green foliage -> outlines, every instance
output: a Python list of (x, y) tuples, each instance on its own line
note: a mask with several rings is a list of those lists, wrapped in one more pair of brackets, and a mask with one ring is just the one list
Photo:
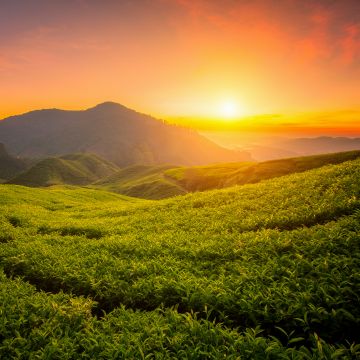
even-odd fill
[(0, 142), (0, 183), (2, 183), (18, 174), (19, 173), (25, 170), (28, 166), (28, 164), (26, 160), (16, 158), (8, 154), (6, 150), (4, 145)]
[(122, 169), (114, 174), (93, 184), (97, 188), (115, 192), (134, 197), (150, 199), (161, 199), (177, 195), (181, 195), (187, 193), (180, 186), (164, 177), (164, 171), (172, 167), (167, 165), (159, 166), (136, 165)]
[(263, 332), (258, 328), (249, 328), (242, 332), (230, 329), (219, 323), (210, 320), (211, 312), (206, 308), (200, 313), (193, 312), (182, 314), (175, 309), (159, 309), (150, 312), (134, 311), (121, 306), (99, 320), (92, 315), (93, 302), (89, 299), (67, 295), (61, 292), (54, 295), (36, 291), (34, 287), (18, 279), (8, 279), (0, 272), (0, 301), (2, 305), (0, 315), (0, 358), (5, 359), (17, 358), (22, 359), (34, 358), (45, 359), (76, 359), (80, 358), (91, 359), (142, 359), (146, 358), (167, 359), (217, 359), (221, 358), (240, 359), (350, 359), (360, 355), (359, 345), (330, 345), (315, 334), (311, 335), (308, 347), (303, 346), (293, 347), (302, 340), (287, 334), (287, 346), (275, 338), (265, 337)]
[(350, 359), (360, 356), (358, 329), (360, 320), (360, 237), (360, 159), (258, 183), (199, 193), (158, 201), (138, 200), (100, 190), (77, 188), (30, 189), (13, 185), (0, 185), (0, 227), (3, 235), (0, 239), (0, 267), (7, 276), (1, 275), (0, 302), (3, 306), (0, 313), (0, 357), (8, 358), (154, 358), (335, 359)]
[(49, 158), (39, 162), (25, 172), (18, 175), (7, 183), (36, 187), (66, 184), (75, 185), (84, 185), (89, 184), (101, 178), (109, 175), (113, 173), (118, 169), (117, 166), (92, 154), (73, 154), (55, 158)]
[(251, 183), (256, 183), (260, 181), (293, 173), (301, 172), (330, 164), (338, 164), (347, 161), (357, 159), (360, 155), (360, 151), (350, 151), (341, 153), (318, 155), (294, 158), (267, 161), (258, 163), (245, 162), (192, 167), (187, 167), (170, 169), (165, 172), (166, 177), (174, 180), (187, 191), (201, 191)]
[(125, 168), (112, 175), (93, 184), (95, 188), (98, 188), (130, 196), (149, 199), (161, 199), (196, 191), (202, 191), (212, 189), (228, 187), (239, 184), (255, 183), (260, 181), (293, 173), (301, 172), (329, 164), (336, 164), (355, 159), (360, 156), (360, 151), (353, 151), (344, 153), (328, 154), (286, 159), (270, 161), (259, 163), (250, 162), (219, 164), (213, 165), (175, 168), (169, 165), (155, 166), (136, 165)]
[(55, 185), (87, 185), (97, 189), (101, 189), (133, 197), (148, 199), (162, 199), (197, 191), (201, 191), (259, 182), (268, 179), (308, 170), (330, 164), (336, 164), (355, 159), (359, 157), (360, 151), (353, 151), (341, 153), (320, 155), (269, 161), (260, 163), (248, 162), (177, 168), (170, 165), (136, 165), (124, 168), (119, 170), (116, 166), (92, 154), (72, 154), (56, 158), (44, 159), (25, 172), (8, 182), (11, 183), (37, 187)]

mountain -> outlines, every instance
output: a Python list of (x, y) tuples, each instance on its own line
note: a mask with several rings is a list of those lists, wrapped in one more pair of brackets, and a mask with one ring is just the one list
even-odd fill
[(281, 148), (278, 148), (273, 146), (255, 145), (250, 146), (252, 147), (245, 148), (251, 155), (254, 160), (259, 161), (263, 161), (279, 159), (286, 158), (295, 157), (299, 155), (298, 153), (293, 151)]
[(219, 162), (250, 160), (250, 155), (243, 151), (234, 151), (223, 148), (192, 130), (173, 125), (167, 124), (150, 116), (134, 111), (116, 103), (107, 102), (83, 111), (68, 111), (53, 109), (33, 111), (22, 115), (10, 117), (0, 121), (0, 141), (5, 143), (11, 154), (24, 157), (43, 157), (56, 156), (71, 153), (87, 152), (96, 154), (121, 166), (125, 166), (137, 164), (157, 164), (170, 163), (178, 165), (195, 165)]
[(360, 138), (337, 137), (333, 137), (321, 136), (323, 137), (309, 138), (304, 138), (288, 139), (283, 141), (280, 146), (290, 151), (296, 152), (297, 154), (302, 155), (317, 154), (324, 153), (337, 152), (355, 150), (360, 150)]
[(19, 173), (23, 171), (27, 168), (27, 162), (24, 160), (18, 159), (12, 156), (7, 152), (5, 147), (4, 144), (0, 143), (0, 181), (9, 179)]
[(260, 145), (253, 145), (240, 148), (249, 152), (253, 158), (259, 161), (284, 158), (285, 157), (304, 156), (329, 153), (342, 152), (356, 150), (360, 150), (360, 138), (336, 137), (321, 136), (323, 137), (307, 138), (295, 138), (291, 139), (287, 138), (281, 138), (277, 137), (264, 139)]
[(92, 154), (71, 154), (56, 158), (48, 158), (38, 162), (26, 172), (22, 173), (7, 182), (7, 183), (29, 186), (38, 187), (67, 184), (72, 185), (87, 185), (101, 178), (106, 177), (118, 170), (117, 166)]
[(271, 134), (232, 132), (217, 132), (202, 132), (203, 135), (220, 146), (246, 151), (256, 161), (263, 161), (277, 159), (281, 159), (287, 157), (305, 156), (321, 154), (343, 152), (355, 150), (360, 150), (360, 137), (335, 137), (329, 136), (307, 137), (287, 137), (285, 134), (282, 136)]

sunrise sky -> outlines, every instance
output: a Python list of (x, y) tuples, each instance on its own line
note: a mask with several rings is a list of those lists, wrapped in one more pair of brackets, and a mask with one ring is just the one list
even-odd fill
[(139, 111), (202, 130), (222, 129), (283, 132), (288, 131), (340, 134), (360, 134), (360, 0), (354, 0), (113, 0), (27, 0), (0, 0), (0, 118), (40, 108), (83, 109), (108, 100), (115, 101)]

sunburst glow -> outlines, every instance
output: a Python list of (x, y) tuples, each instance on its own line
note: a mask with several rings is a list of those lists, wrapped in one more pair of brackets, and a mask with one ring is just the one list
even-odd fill
[(220, 116), (225, 118), (228, 119), (234, 118), (240, 115), (239, 113), (240, 111), (238, 104), (234, 101), (229, 100), (221, 103), (219, 107), (219, 114)]

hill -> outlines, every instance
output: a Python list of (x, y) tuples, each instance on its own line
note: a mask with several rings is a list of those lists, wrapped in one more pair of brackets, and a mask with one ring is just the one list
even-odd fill
[(135, 165), (119, 169), (114, 165), (94, 155), (86, 154), (76, 154), (68, 155), (57, 158), (51, 158), (40, 161), (27, 171), (8, 181), (10, 183), (28, 186), (73, 185), (84, 185), (133, 197), (148, 199), (161, 199), (197, 191), (202, 191), (259, 182), (268, 179), (308, 170), (330, 164), (337, 164), (360, 157), (360, 150), (342, 153), (328, 154), (268, 161), (258, 163), (254, 162), (228, 163), (191, 167), (175, 167), (171, 165), (160, 165), (156, 166), (144, 165)]
[(342, 152), (356, 150), (360, 150), (360, 138), (337, 137), (333, 137), (321, 136), (323, 137), (305, 138), (283, 139), (278, 137), (273, 139), (271, 137), (264, 141), (263, 146), (255, 145), (249, 146), (245, 148), (255, 160), (264, 160), (277, 159), (285, 157), (305, 156), (327, 153)]
[(292, 138), (268, 137), (257, 141), (257, 144), (250, 144), (247, 146), (240, 146), (238, 147), (249, 152), (253, 158), (259, 161), (284, 158), (285, 157), (307, 156), (319, 154), (341, 152), (360, 150), (360, 138), (339, 137), (321, 136), (322, 137), (302, 138)]
[(118, 170), (117, 166), (92, 154), (71, 154), (60, 157), (44, 159), (35, 164), (35, 165), (25, 172), (20, 174), (8, 181), (8, 183), (35, 187), (39, 187), (65, 184), (74, 185), (86, 185), (111, 174)]
[(8, 154), (8, 153), (5, 148), (4, 144), (0, 143), (0, 182), (4, 181), (13, 177), (17, 174), (23, 171), (28, 167), (28, 163), (24, 160), (16, 158)]
[(251, 159), (246, 152), (228, 150), (217, 145), (194, 131), (176, 126), (167, 124), (162, 121), (129, 109), (119, 104), (108, 102), (83, 111), (67, 111), (55, 109), (33, 111), (22, 115), (10, 117), (0, 121), (0, 139), (7, 147), (12, 154), (24, 157), (45, 157), (82, 152), (94, 153), (120, 166), (127, 166), (137, 164), (157, 164), (170, 163), (178, 165), (194, 165), (228, 161), (238, 161)]
[(360, 151), (349, 151), (351, 152), (336, 153), (272, 160), (257, 163), (251, 162), (221, 164), (193, 167), (184, 167), (165, 170), (165, 174), (169, 180), (173, 180), (185, 190), (190, 192), (207, 190), (251, 183), (255, 183), (260, 181), (316, 168), (330, 164), (338, 164), (350, 160), (356, 159), (360, 157)]
[(293, 151), (300, 155), (317, 154), (329, 152), (337, 152), (353, 150), (360, 150), (360, 138), (335, 137), (321, 136), (323, 137), (309, 138), (301, 138), (291, 139), (285, 140), (279, 144), (288, 150)]
[(296, 138), (276, 135), (272, 135), (263, 133), (218, 132), (212, 132), (202, 132), (202, 134), (219, 145), (242, 150), (248, 152), (255, 161), (263, 161), (279, 159), (287, 157), (291, 157), (308, 156), (327, 153), (345, 152), (347, 151), (360, 150), (360, 137), (333, 137), (329, 136), (307, 137), (300, 137)]
[(95, 189), (34, 189), (13, 185), (0, 185), (0, 299), (2, 310), (0, 357), (95, 358), (160, 358), (325, 359), (354, 359), (360, 356), (360, 339), (358, 330), (360, 319), (359, 297), (360, 159), (252, 184), (192, 194), (159, 201), (134, 200)]
[(156, 166), (133, 166), (122, 169), (106, 178), (96, 182), (92, 185), (98, 188), (130, 196), (149, 199), (158, 199), (165, 198), (177, 195), (182, 195), (189, 192), (202, 191), (259, 182), (265, 180), (294, 173), (301, 172), (331, 164), (338, 164), (349, 160), (353, 160), (360, 157), (360, 151), (353, 151), (349, 152), (318, 155), (261, 162), (249, 162), (217, 164), (204, 166), (190, 167)]
[(136, 165), (122, 169), (106, 178), (98, 181), (93, 184), (96, 187), (106, 190), (134, 197), (150, 199), (160, 199), (178, 195), (182, 195), (188, 192), (171, 179), (168, 179), (165, 175), (166, 170), (171, 169), (171, 165), (156, 166)]

